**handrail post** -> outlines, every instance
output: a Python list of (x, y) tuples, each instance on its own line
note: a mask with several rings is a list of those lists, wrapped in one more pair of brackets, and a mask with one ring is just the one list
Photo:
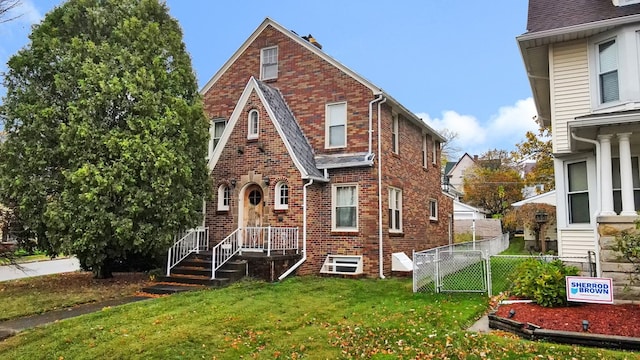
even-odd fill
[(216, 251), (215, 246), (212, 251), (212, 270), (211, 279), (215, 279), (216, 255)]
[(267, 229), (268, 232), (267, 237), (268, 241), (267, 248), (267, 256), (270, 256), (271, 248), (271, 234), (272, 230), (270, 224)]
[(197, 229), (195, 234), (196, 236), (196, 254), (199, 254), (200, 252), (200, 231), (201, 230)]
[(167, 263), (167, 267), (166, 276), (169, 277), (170, 275), (170, 271), (172, 252), (172, 247), (170, 247), (168, 253)]

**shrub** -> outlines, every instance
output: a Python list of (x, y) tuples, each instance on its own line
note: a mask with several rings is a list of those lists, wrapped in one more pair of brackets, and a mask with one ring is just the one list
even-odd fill
[(538, 304), (545, 307), (561, 306), (566, 305), (566, 284), (565, 277), (578, 275), (579, 269), (574, 266), (566, 266), (561, 260), (556, 260), (548, 262), (543, 259), (528, 259), (516, 267), (513, 277), (513, 295), (526, 297)]

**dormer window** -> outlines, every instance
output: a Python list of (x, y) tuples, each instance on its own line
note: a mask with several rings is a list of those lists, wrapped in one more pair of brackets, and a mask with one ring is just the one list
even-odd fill
[(619, 100), (618, 62), (618, 47), (615, 39), (612, 39), (598, 45), (598, 72), (600, 96), (601, 103), (606, 103)]
[(258, 138), (259, 128), (259, 114), (257, 110), (254, 109), (249, 112), (248, 117), (248, 133), (247, 138), (250, 139), (256, 139)]
[(278, 49), (275, 45), (274, 47), (263, 48), (261, 51), (261, 74), (260, 76), (261, 80), (265, 80), (274, 79), (278, 77)]

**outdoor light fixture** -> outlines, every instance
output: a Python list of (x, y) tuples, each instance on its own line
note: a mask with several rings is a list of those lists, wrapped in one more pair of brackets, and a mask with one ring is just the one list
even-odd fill
[(516, 312), (514, 309), (510, 309), (508, 316), (508, 318), (513, 318), (515, 316)]
[(584, 331), (588, 331), (589, 325), (589, 324), (588, 320), (582, 320), (582, 327)]
[(269, 177), (265, 177), (264, 176), (263, 181), (266, 186), (269, 186), (270, 182), (270, 178)]
[(234, 187), (236, 186), (236, 181), (237, 180), (233, 179), (230, 181), (231, 186)]

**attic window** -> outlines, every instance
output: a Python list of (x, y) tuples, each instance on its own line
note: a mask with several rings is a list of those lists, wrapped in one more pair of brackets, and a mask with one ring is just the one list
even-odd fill
[(261, 80), (274, 79), (278, 77), (278, 49), (275, 45), (274, 47), (263, 48), (261, 51)]
[(327, 274), (352, 275), (357, 275), (363, 273), (363, 257), (354, 255), (328, 255), (321, 269), (320, 273)]

